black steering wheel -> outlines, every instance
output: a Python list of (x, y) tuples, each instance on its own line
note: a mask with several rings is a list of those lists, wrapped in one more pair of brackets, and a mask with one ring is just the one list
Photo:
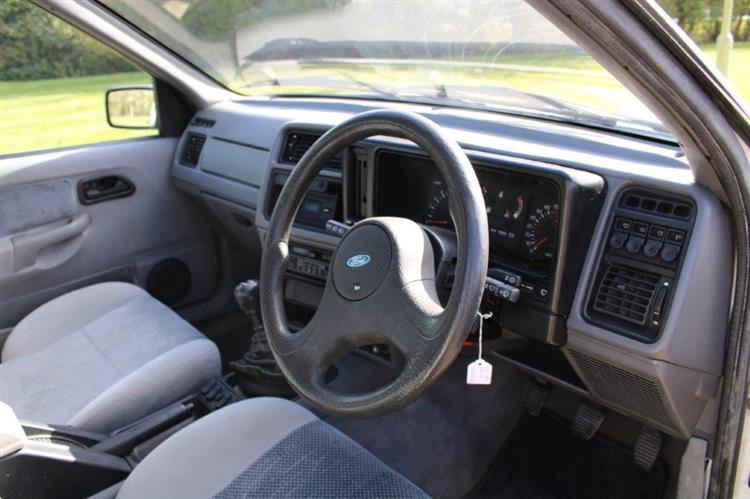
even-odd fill
[[(433, 122), (415, 113), (393, 110), (376, 110), (360, 114), (331, 129), (316, 142), (299, 161), (282, 190), (272, 215), (261, 268), (260, 285), (261, 310), (272, 351), (280, 368), (295, 391), (302, 397), (325, 412), (340, 415), (373, 416), (397, 410), (417, 398), (445, 371), (458, 354), (474, 322), (482, 295), (488, 261), (488, 227), (483, 196), (475, 173), (463, 150)], [(284, 309), (283, 288), (292, 223), (309, 186), (319, 172), (337, 153), (356, 142), (377, 134), (411, 140), (430, 156), (447, 182), (450, 205), (458, 240), (457, 263), (452, 293), (445, 307), (441, 306), (436, 291), (433, 249), (423, 229), (416, 223), (405, 218), (377, 217), (362, 220), (347, 232), (334, 252), (321, 303), (308, 325), (296, 333), (289, 332)], [(361, 346), (385, 343), (394, 348), (404, 357), (404, 365), (399, 374), (384, 386), (362, 394), (346, 394), (335, 391), (325, 381), (325, 370), (342, 356)]]

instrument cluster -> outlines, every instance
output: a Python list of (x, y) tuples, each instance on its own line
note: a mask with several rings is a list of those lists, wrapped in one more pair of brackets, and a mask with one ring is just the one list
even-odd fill
[[(558, 188), (555, 182), (543, 177), (511, 171), (488, 165), (474, 165), (484, 195), (490, 236), (491, 261), (496, 261), (507, 267), (542, 275), (550, 273), (556, 252), (560, 209)], [(383, 190), (376, 189), (376, 209), (378, 215), (404, 216), (423, 223), (453, 230), (449, 207), (450, 192), (435, 165), (426, 158), (388, 152), (380, 154), (376, 172), (376, 187), (382, 184)], [(394, 193), (394, 185), (399, 187)]]

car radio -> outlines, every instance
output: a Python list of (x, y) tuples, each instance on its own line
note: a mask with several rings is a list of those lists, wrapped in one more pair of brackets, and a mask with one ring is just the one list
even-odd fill
[[(326, 223), (329, 219), (341, 219), (341, 205), (340, 201), (341, 191), (341, 180), (319, 176), (311, 184), (295, 219), (296, 225), (316, 230), (325, 231)], [(278, 171), (273, 174), (269, 199), (266, 216), (270, 218), (271, 214), (285, 183), (289, 176), (287, 172)]]
[(288, 271), (307, 276), (324, 282), (327, 276), (332, 253), (330, 251), (313, 248), (309, 246), (297, 244), (290, 244), (290, 251)]

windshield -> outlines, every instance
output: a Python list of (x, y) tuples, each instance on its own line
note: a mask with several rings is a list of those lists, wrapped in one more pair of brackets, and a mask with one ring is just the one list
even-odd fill
[(100, 0), (105, 5), (234, 92), (248, 96), (315, 96), (382, 99), (476, 108), (573, 122), (662, 138), (670, 138), (657, 120), (636, 97), (541, 15), (521, 0), (481, 1), (287, 0)]

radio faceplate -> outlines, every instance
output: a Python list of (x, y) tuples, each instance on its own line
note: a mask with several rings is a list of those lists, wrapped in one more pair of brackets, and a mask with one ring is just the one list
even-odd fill
[(332, 254), (330, 251), (317, 249), (306, 245), (291, 243), (290, 248), (289, 265), (287, 270), (291, 272), (307, 276), (318, 280), (325, 281), (327, 277), (330, 262)]
[[(337, 179), (319, 176), (312, 183), (295, 219), (295, 225), (323, 232), (325, 231), (326, 223), (329, 219), (342, 220), (341, 181)], [(286, 171), (279, 170), (273, 172), (268, 200), (266, 208), (266, 215), (269, 220), (279, 196), (290, 174)]]

